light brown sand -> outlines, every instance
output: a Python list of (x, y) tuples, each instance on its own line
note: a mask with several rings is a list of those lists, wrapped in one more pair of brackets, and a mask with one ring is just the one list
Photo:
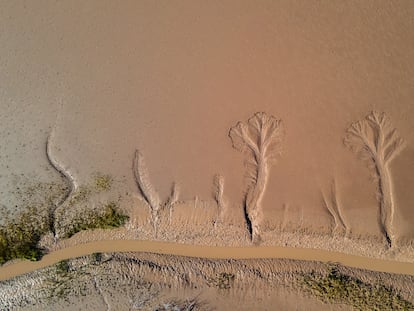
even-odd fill
[[(414, 240), (414, 173), (414, 61), (414, 3), (410, 1), (270, 1), (198, 1), (188, 0), (176, 2), (127, 1), (119, 2), (97, 1), (43, 2), (3, 1), (0, 6), (0, 203), (10, 209), (19, 209), (24, 204), (10, 194), (26, 179), (62, 182), (46, 160), (45, 144), (51, 130), (55, 135), (50, 150), (55, 160), (79, 184), (86, 183), (93, 172), (101, 171), (125, 182), (119, 185), (119, 192), (140, 196), (132, 170), (134, 151), (138, 148), (145, 157), (150, 180), (162, 201), (166, 200), (173, 182), (180, 184), (180, 200), (203, 202), (214, 200), (213, 181), (215, 173), (224, 176), (224, 195), (228, 203), (225, 217), (241, 221), (246, 156), (233, 148), (228, 132), (239, 121), (245, 121), (261, 110), (283, 121), (285, 132), (282, 155), (268, 173), (261, 214), (263, 228), (269, 231), (281, 227), (297, 228), (292, 239), (299, 246), (324, 248), (330, 246), (326, 240), (302, 238), (301, 234), (312, 226), (330, 234), (335, 224), (324, 206), (323, 194), (328, 197), (333, 179), (336, 185), (336, 198), (347, 230), (355, 236), (380, 237), (378, 189), (375, 170), (346, 147), (343, 140), (351, 123), (363, 119), (371, 111), (385, 112), (405, 143), (405, 147), (388, 166), (395, 216), (392, 224), (395, 235), (409, 244)], [(216, 256), (280, 256), (337, 261), (368, 268), (412, 274), (412, 252), (405, 256), (410, 263), (397, 263), (314, 250), (271, 248), (223, 249), (212, 252)], [(172, 252), (177, 249), (189, 255), (206, 254), (211, 249), (198, 246), (160, 246), (156, 243), (121, 241), (114, 245), (96, 241), (96, 250), (80, 244), (47, 256), (38, 263), (22, 263), (2, 267), (1, 277), (7, 277), (7, 273), (23, 273), (62, 259), (97, 250), (142, 250), (143, 244), (153, 251)], [(383, 249), (334, 239), (332, 250), (341, 243), (358, 253), (382, 256)], [(273, 234), (264, 233), (264, 244), (283, 243), (286, 236), (274, 243)], [(213, 234), (200, 243), (216, 245)], [(203, 212), (191, 216), (202, 226)], [(246, 240), (245, 232), (235, 239)], [(222, 242), (228, 235), (218, 237)]]
[(227, 132), (236, 122), (245, 120), (257, 111), (264, 111), (283, 120), (286, 128), (285, 153), (271, 170), (263, 204), (265, 217), (282, 218), (284, 204), (305, 223), (330, 223), (322, 207), (320, 191), (328, 187), (332, 178), (337, 181), (339, 198), (348, 226), (357, 233), (378, 233), (376, 189), (366, 165), (343, 146), (342, 139), (349, 124), (364, 117), (371, 110), (385, 111), (408, 145), (392, 163), (391, 170), (395, 191), (396, 214), (395, 227), (400, 235), (413, 237), (413, 183), (413, 99), (414, 66), (413, 5), (411, 1), (317, 2), (230, 1), (222, 2), (185, 1), (164, 3), (125, 1), (122, 5), (99, 1), (60, 3), (26, 3), (14, 1), (1, 3), (0, 13), (0, 44), (1, 118), (1, 203), (13, 206), (8, 195), (16, 186), (12, 181), (12, 174), (48, 179), (58, 177), (53, 171), (48, 170), (43, 148), (44, 140), (53, 127), (55, 131), (55, 144), (52, 148), (57, 158), (81, 184), (93, 171), (102, 171), (125, 177), (130, 191), (136, 191), (130, 168), (134, 149), (138, 148), (145, 154), (152, 181), (162, 197), (167, 197), (172, 180), (181, 184), (181, 199), (195, 198), (210, 199), (213, 175), (220, 172), (225, 178), (225, 193), (234, 209), (239, 209), (243, 190), (243, 156), (232, 148)]

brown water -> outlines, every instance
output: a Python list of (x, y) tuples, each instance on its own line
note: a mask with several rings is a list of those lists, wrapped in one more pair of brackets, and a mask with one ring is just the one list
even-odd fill
[(283, 247), (217, 247), (201, 246), (161, 242), (117, 240), (119, 241), (100, 241), (81, 244), (56, 251), (45, 256), (38, 262), (23, 261), (0, 267), (0, 280), (3, 280), (48, 266), (52, 265), (62, 260), (73, 258), (99, 252), (145, 252), (214, 259), (227, 259), (284, 258), (300, 260), (309, 260), (325, 262), (338, 262), (346, 266), (384, 272), (410, 275), (414, 275), (414, 263), (404, 263), (386, 260), (368, 258), (327, 251), (312, 249), (306, 249)]

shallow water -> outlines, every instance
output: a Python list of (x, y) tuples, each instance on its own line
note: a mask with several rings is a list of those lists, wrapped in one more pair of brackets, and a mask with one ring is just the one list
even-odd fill
[(42, 260), (35, 262), (23, 261), (0, 267), (0, 280), (5, 280), (14, 276), (30, 272), (56, 263), (65, 259), (69, 259), (100, 252), (144, 252), (215, 259), (244, 259), (267, 258), (281, 258), (316, 261), (327, 262), (338, 262), (346, 266), (371, 270), (375, 271), (410, 275), (414, 275), (414, 263), (406, 263), (363, 257), (334, 252), (312, 249), (284, 247), (221, 247), (201, 246), (162, 242), (144, 241), (112, 240), (114, 241), (100, 241), (81, 244), (56, 251), (44, 256)]

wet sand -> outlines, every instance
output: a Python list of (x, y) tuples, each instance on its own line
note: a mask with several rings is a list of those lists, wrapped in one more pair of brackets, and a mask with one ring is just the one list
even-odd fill
[[(67, 210), (64, 221), (71, 223), (70, 212), (82, 214), (82, 209), (96, 208), (114, 198), (127, 198), (124, 210), (131, 212), (131, 221), (125, 229), (142, 239), (154, 239), (149, 214), (133, 168), (135, 149), (143, 155), (150, 185), (157, 202), (166, 202), (175, 181), (179, 186), (175, 217), (160, 220), (167, 229), (157, 239), (168, 241), (198, 242), (204, 246), (142, 241), (100, 241), (76, 245), (48, 254), (40, 262), (17, 262), (0, 267), (0, 280), (50, 265), (61, 260), (95, 252), (136, 251), (216, 258), (286, 258), (339, 262), (352, 267), (413, 275), (414, 203), (414, 87), (414, 3), (409, 1), (276, 1), (177, 1), (159, 2), (126, 0), (120, 4), (109, 1), (29, 2), (19, 0), (0, 3), (0, 208), (15, 212), (31, 206), (30, 195), (20, 195), (29, 183), (49, 182), (65, 185), (62, 174), (70, 177), (72, 188), (90, 183), (92, 175), (98, 172), (111, 175), (116, 182), (113, 196), (99, 195)], [(263, 246), (253, 248), (245, 226), (251, 219), (245, 219), (247, 174), (251, 172), (252, 152), (241, 152), (230, 133), (241, 122), (246, 125), (257, 112), (263, 112), (284, 124), (276, 163), (252, 171), (262, 171), (257, 209), (249, 212), (254, 226), (262, 230)], [(400, 242), (404, 262), (361, 257), (323, 250), (331, 236), (354, 254), (393, 258), (383, 240)], [(206, 205), (225, 206), (222, 236), (218, 237), (213, 216), (205, 218)], [(353, 126), (361, 128), (362, 145), (344, 143)], [(289, 240), (279, 237), (280, 229), (290, 230), (295, 248), (263, 245), (283, 245)], [(213, 181), (216, 174), (223, 176), (223, 187), (218, 193)], [(380, 116), (373, 123), (374, 110), (387, 116), (387, 132)], [(52, 167), (46, 153), (46, 143), (52, 132), (53, 138), (48, 146), (48, 155), (62, 172)], [(214, 247), (227, 239), (242, 247)], [(372, 244), (352, 243), (359, 237), (381, 242)], [(303, 238), (307, 232), (315, 233), (314, 239)], [(359, 154), (357, 146), (372, 153)], [(114, 231), (108, 239), (120, 239)], [(253, 136), (257, 146), (261, 137)], [(317, 239), (322, 231), (324, 239)]]
[[(7, 309), (38, 310), (73, 310), (81, 308), (91, 310), (113, 309), (120, 310), (154, 310), (170, 301), (186, 301), (196, 299), (204, 308), (200, 310), (232, 310), (236, 307), (241, 310), (272, 310), (276, 304), (281, 310), (353, 310), (352, 306), (370, 310), (379, 305), (381, 310), (404, 309), (398, 302), (402, 298), (413, 302), (413, 276), (378, 272), (313, 261), (300, 261), (288, 259), (207, 259), (137, 252), (118, 253), (101, 253), (95, 256), (84, 256), (64, 262), (70, 268), (65, 274), (64, 265), (55, 265), (2, 282), (0, 288), (0, 306)], [(332, 269), (344, 277), (358, 280), (358, 290), (349, 295), (347, 300), (321, 301), (309, 292), (309, 287), (304, 284), (304, 276), (325, 278), (332, 273)], [(378, 287), (392, 288), (393, 296), (396, 300), (391, 305), (396, 308), (388, 308), (387, 298), (373, 294)], [(360, 302), (361, 293), (367, 297), (367, 301)], [(49, 288), (44, 288), (45, 283), (50, 284)], [(50, 292), (59, 294), (50, 296)], [(14, 288), (20, 288), (17, 293)]]
[(42, 260), (35, 262), (23, 261), (9, 264), (0, 268), (0, 280), (4, 280), (19, 275), (52, 265), (64, 259), (74, 258), (98, 252), (147, 252), (151, 253), (175, 255), (213, 259), (243, 259), (266, 258), (280, 258), (315, 261), (326, 262), (338, 262), (346, 266), (371, 270), (373, 271), (394, 273), (399, 274), (414, 275), (414, 263), (404, 263), (385, 260), (368, 258), (320, 250), (283, 247), (216, 247), (200, 246), (161, 242), (120, 240), (118, 241), (101, 241), (82, 244), (53, 252), (44, 256)]
[(282, 221), (284, 205), (289, 207), (289, 216), (294, 222), (329, 227), (331, 219), (323, 207), (321, 191), (326, 193), (332, 180), (336, 180), (338, 197), (347, 226), (357, 234), (380, 234), (377, 221), (378, 205), (376, 198), (377, 188), (372, 178), (372, 170), (342, 144), (345, 133), (351, 123), (361, 119), (373, 110), (385, 112), (406, 142), (406, 147), (390, 165), (396, 210), (395, 227), (398, 235), (411, 239), (414, 235), (412, 220), (413, 153), (414, 111), (413, 107), (414, 47), (412, 29), (413, 3), (403, 1), (392, 4), (386, 1), (344, 3), (340, 1), (325, 3), (302, 1), (293, 3), (289, 1), (252, 3), (248, 1), (159, 3), (126, 1), (121, 5), (100, 1), (61, 3), (26, 3), (15, 1), (0, 4), (0, 52), (3, 58), (0, 63), (1, 153), (0, 203), (11, 209), (21, 208), (19, 200), (10, 195), (22, 181), (22, 176), (43, 180), (59, 180), (59, 175), (49, 167), (43, 151), (47, 136), (54, 130), (54, 141), (50, 148), (55, 158), (79, 184), (85, 183), (93, 172), (100, 171), (126, 181), (124, 191), (137, 192), (131, 169), (134, 150), (139, 149), (145, 156), (151, 181), (162, 198), (166, 198), (173, 180), (181, 185), (180, 199), (210, 199), (214, 174), (225, 176), (225, 196), (229, 199), (231, 212), (239, 213), (244, 190), (244, 156), (232, 148), (228, 130), (239, 121), (245, 121), (256, 112), (262, 111), (281, 119), (285, 126), (284, 153), (270, 170), (262, 207), (266, 220)]

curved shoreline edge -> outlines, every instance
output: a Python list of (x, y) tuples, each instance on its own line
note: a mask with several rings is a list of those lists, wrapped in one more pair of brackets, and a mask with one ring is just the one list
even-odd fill
[(184, 244), (168, 242), (129, 240), (103, 240), (79, 244), (74, 246), (58, 250), (47, 254), (39, 261), (34, 262), (30, 261), (21, 261), (0, 267), (0, 281), (6, 280), (21, 275), (55, 264), (63, 260), (84, 256), (99, 252), (105, 253), (122, 252), (143, 252), (170, 255), (211, 259), (288, 259), (309, 261), (330, 262), (337, 262), (345, 266), (369, 270), (373, 271), (409, 275), (414, 276), (414, 263), (387, 260), (364, 257), (329, 251), (314, 249), (271, 246), (224, 247), (216, 246), (208, 246)]

